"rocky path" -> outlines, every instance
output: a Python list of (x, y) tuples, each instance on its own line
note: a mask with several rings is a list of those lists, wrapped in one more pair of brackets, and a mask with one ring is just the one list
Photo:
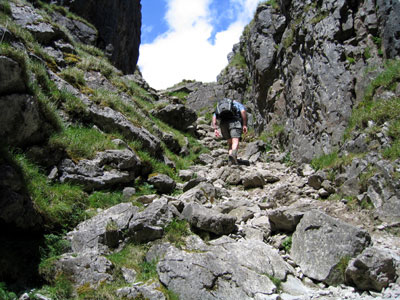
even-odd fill
[[(284, 163), (284, 155), (273, 152), (266, 152), (264, 142), (258, 141), (242, 145), (240, 153), (241, 165), (228, 167), (226, 146), (223, 141), (215, 140), (208, 125), (199, 125), (198, 130), (201, 142), (210, 149), (210, 153), (201, 155), (196, 165), (179, 173), (183, 183), (177, 184), (162, 175), (152, 177), (154, 186), (160, 191), (170, 184), (183, 192), (176, 197), (161, 193), (143, 197), (139, 200), (146, 204), (143, 211), (129, 203), (123, 203), (113, 207), (82, 223), (66, 236), (71, 242), (71, 251), (63, 255), (56, 264), (56, 273), (66, 273), (73, 279), (76, 286), (96, 286), (101, 282), (114, 282), (113, 265), (105, 255), (121, 250), (128, 242), (148, 243), (149, 247), (146, 257), (147, 262), (157, 261), (157, 274), (159, 281), (137, 282), (135, 271), (128, 268), (120, 269), (127, 285), (117, 291), (118, 297), (154, 299), (168, 299), (161, 291), (160, 285), (179, 296), (180, 300), (205, 299), (279, 299), (283, 300), (342, 299), (400, 299), (399, 277), (400, 271), (400, 239), (390, 233), (382, 224), (375, 226), (372, 211), (352, 208), (345, 201), (320, 200), (335, 192), (330, 181), (315, 185), (315, 173), (307, 164), (297, 168)], [(163, 239), (165, 227), (175, 218), (187, 220), (194, 233), (184, 238), (184, 243), (177, 245)]]

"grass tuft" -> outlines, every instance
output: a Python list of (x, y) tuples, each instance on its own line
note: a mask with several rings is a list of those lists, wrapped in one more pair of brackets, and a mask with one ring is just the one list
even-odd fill
[(165, 237), (167, 241), (175, 245), (176, 247), (180, 248), (184, 245), (185, 241), (184, 238), (189, 235), (191, 234), (189, 225), (187, 221), (174, 219), (165, 229)]
[(52, 147), (65, 149), (68, 154), (73, 160), (88, 159), (93, 159), (98, 152), (110, 149), (118, 149), (118, 146), (112, 142), (113, 136), (104, 134), (94, 128), (90, 128), (78, 126), (71, 126), (62, 131), (55, 134), (49, 139), (49, 146)]

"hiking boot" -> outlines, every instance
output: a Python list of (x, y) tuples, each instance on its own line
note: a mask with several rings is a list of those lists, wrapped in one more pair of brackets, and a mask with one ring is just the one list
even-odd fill
[(233, 150), (231, 155), (232, 157), (233, 163), (234, 165), (238, 165), (237, 154), (237, 149), (236, 149), (234, 150)]
[(229, 166), (234, 165), (238, 165), (238, 162), (236, 157), (231, 155), (229, 155), (229, 163), (228, 161)]

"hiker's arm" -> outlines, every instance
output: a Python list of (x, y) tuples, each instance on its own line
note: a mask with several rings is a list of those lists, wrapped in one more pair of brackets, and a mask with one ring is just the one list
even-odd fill
[(247, 115), (246, 110), (241, 110), (240, 114), (241, 113), (242, 120), (243, 132), (245, 135), (248, 131), (247, 124)]
[(217, 126), (217, 119), (215, 114), (213, 114), (212, 121), (212, 125), (214, 129), (215, 136), (218, 137), (220, 136)]

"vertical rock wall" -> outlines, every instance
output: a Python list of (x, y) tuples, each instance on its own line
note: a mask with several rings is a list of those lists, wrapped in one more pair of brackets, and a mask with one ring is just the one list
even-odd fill
[[(257, 132), (270, 131), (275, 125), (284, 129), (280, 141), (289, 150), (296, 161), (310, 161), (313, 157), (330, 152), (336, 147), (340, 145), (354, 105), (362, 99), (364, 90), (369, 81), (365, 70), (382, 68), (383, 60), (399, 56), (400, 30), (400, 3), (396, 1), (367, 0), (315, 1), (282, 0), (274, 7), (263, 3), (259, 6), (253, 20), (244, 31), (239, 44), (235, 46), (233, 55), (243, 55), (248, 67), (248, 87), (242, 99), (254, 112)], [(219, 78), (220, 83), (233, 76), (231, 68), (227, 68)]]
[(65, 5), (69, 6), (70, 10), (91, 22), (98, 30), (99, 36), (97, 45), (104, 50), (111, 56), (111, 60), (117, 68), (121, 70), (125, 73), (133, 74), (135, 70), (139, 55), (139, 51), (141, 31), (141, 5), (140, 0), (73, 0), (69, 1), (60, 1)]

